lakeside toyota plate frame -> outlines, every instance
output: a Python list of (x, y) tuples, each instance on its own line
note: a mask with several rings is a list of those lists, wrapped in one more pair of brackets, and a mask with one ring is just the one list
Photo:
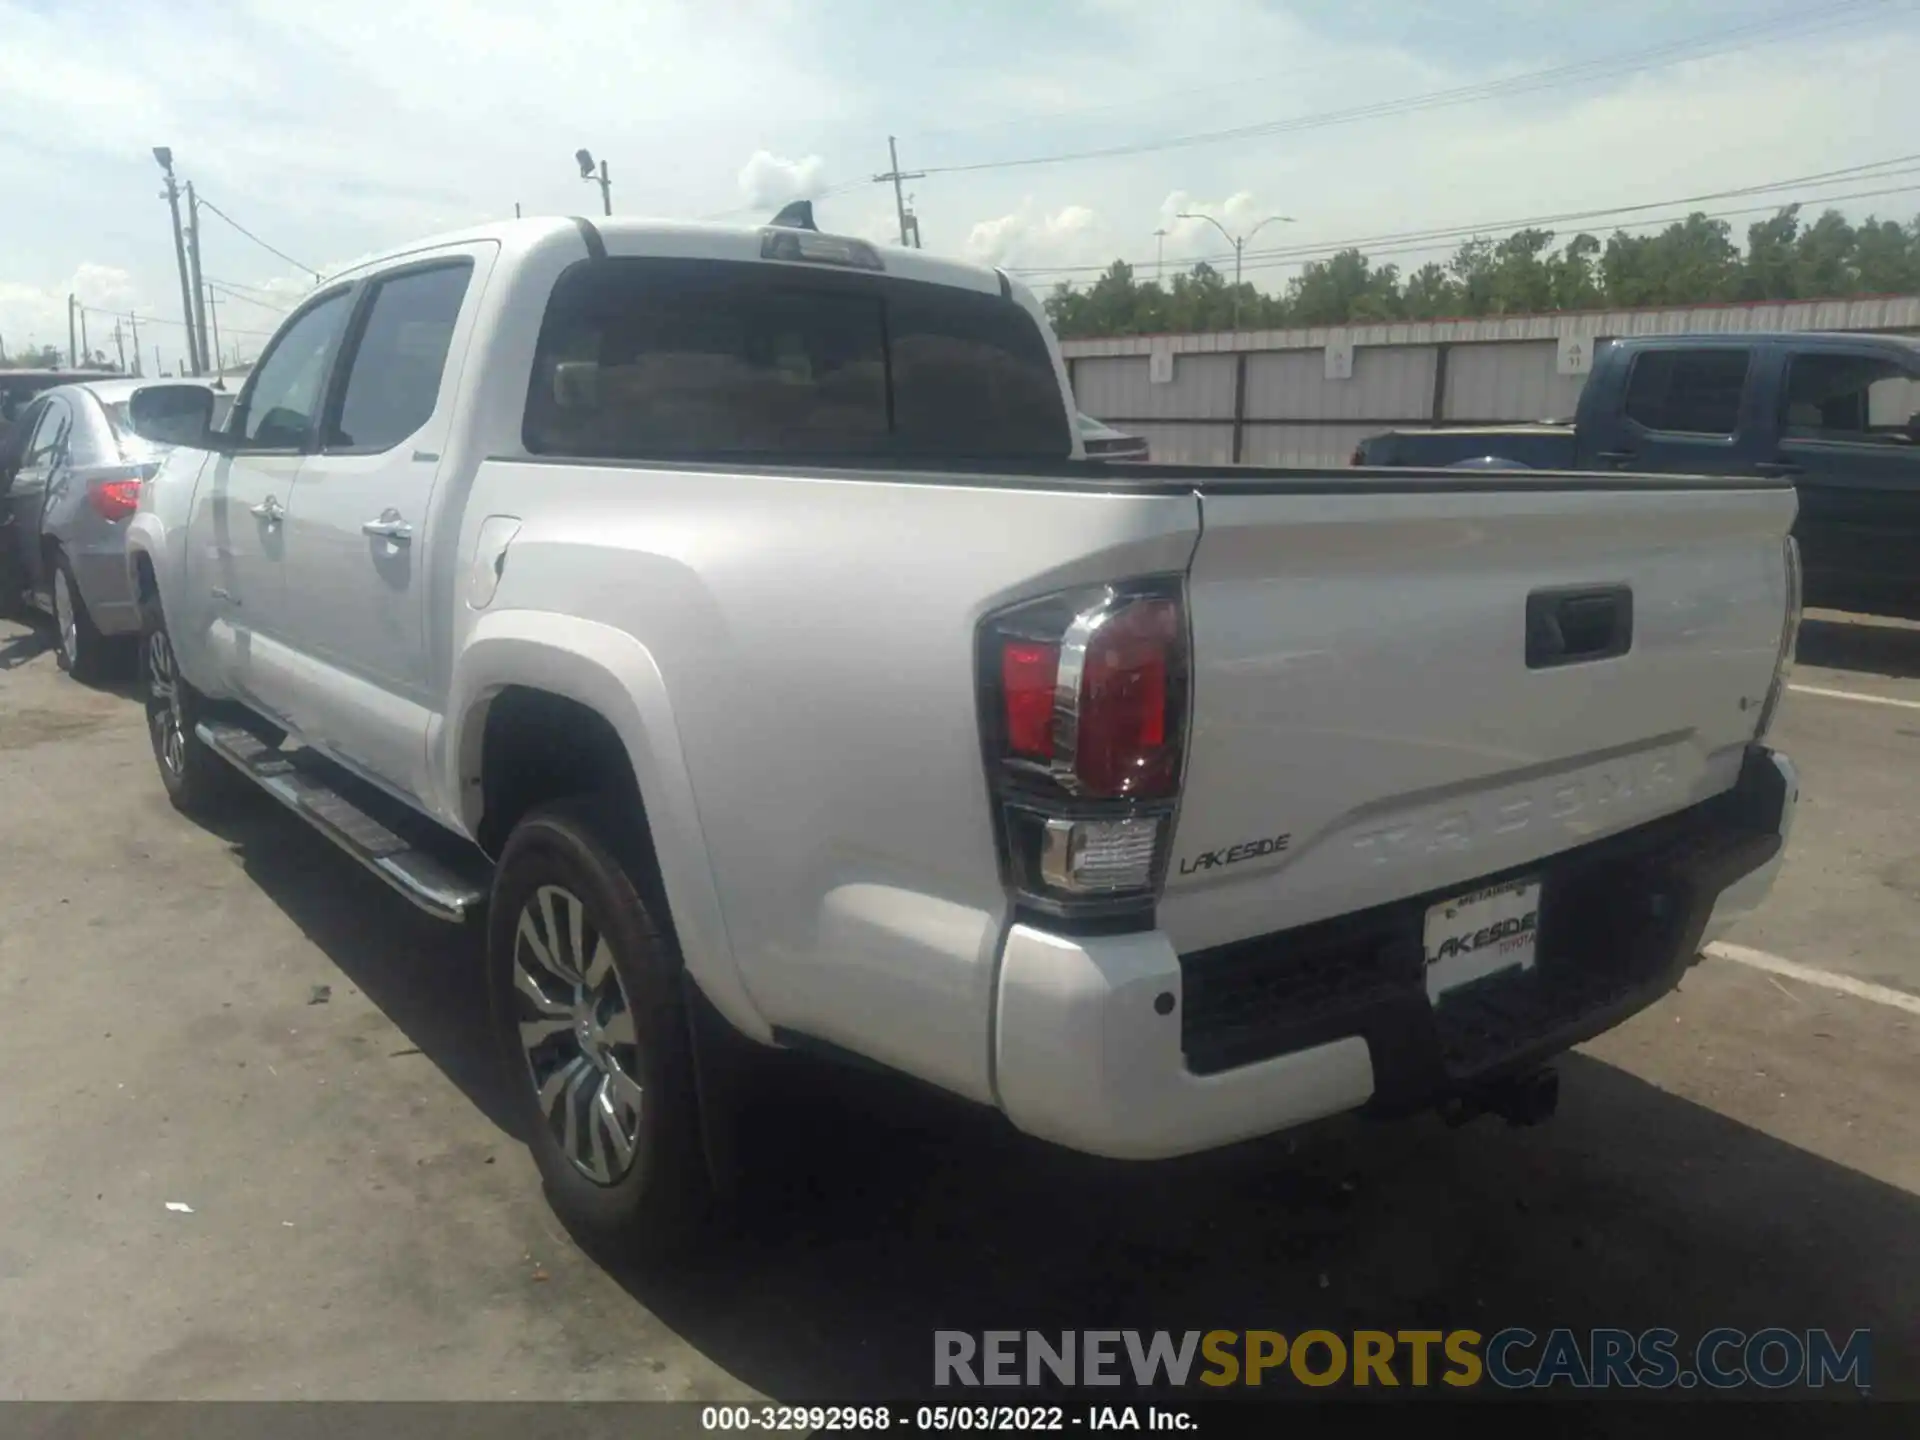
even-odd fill
[(1542, 881), (1537, 875), (1493, 885), (1428, 907), (1423, 938), (1428, 999), (1437, 1005), (1450, 991), (1511, 970), (1531, 970), (1536, 963)]

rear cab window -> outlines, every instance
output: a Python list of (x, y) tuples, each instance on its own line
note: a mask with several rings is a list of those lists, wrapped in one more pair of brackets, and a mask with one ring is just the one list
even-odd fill
[(1623, 410), (1629, 419), (1650, 431), (1723, 437), (1731, 436), (1737, 427), (1751, 359), (1748, 350), (1731, 348), (1649, 350), (1633, 358)]
[(525, 447), (534, 454), (643, 460), (843, 458), (1061, 460), (1072, 454), (1071, 421), (1044, 335), (1027, 311), (999, 295), (885, 276), (736, 261), (610, 258), (579, 263), (561, 277), (551, 296), (538, 343), (524, 423)]

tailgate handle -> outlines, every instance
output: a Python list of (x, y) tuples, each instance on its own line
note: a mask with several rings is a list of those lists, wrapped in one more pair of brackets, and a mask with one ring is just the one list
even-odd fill
[(1526, 613), (1526, 665), (1531, 670), (1617, 657), (1630, 651), (1632, 640), (1632, 592), (1626, 585), (1539, 590), (1528, 595)]

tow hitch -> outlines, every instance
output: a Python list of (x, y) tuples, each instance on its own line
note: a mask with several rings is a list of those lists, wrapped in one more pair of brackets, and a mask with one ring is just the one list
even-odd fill
[(1545, 1067), (1504, 1077), (1450, 1098), (1441, 1105), (1442, 1116), (1450, 1127), (1457, 1127), (1485, 1114), (1496, 1115), (1515, 1127), (1538, 1124), (1552, 1117), (1557, 1107), (1559, 1095), (1559, 1078), (1556, 1068)]

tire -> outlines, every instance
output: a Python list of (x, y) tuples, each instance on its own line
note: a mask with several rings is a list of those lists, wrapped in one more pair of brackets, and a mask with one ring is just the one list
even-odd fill
[(87, 610), (83, 596), (64, 553), (54, 552), (51, 586), (57, 662), (60, 668), (78, 680), (89, 683), (101, 678), (106, 666), (109, 642), (97, 629)]
[(159, 603), (150, 599), (141, 602), (140, 667), (150, 741), (169, 800), (180, 812), (197, 818), (211, 816), (227, 806), (246, 784), (233, 769), (198, 738), (194, 730), (208, 702), (180, 675)]
[(654, 893), (646, 843), (622, 808), (596, 799), (574, 798), (539, 807), (513, 828), (496, 869), (488, 915), (487, 962), (491, 1008), (517, 1116), (555, 1212), (588, 1250), (657, 1263), (691, 1247), (711, 1209), (711, 1193), (700, 1138), (700, 1116), (678, 950), (644, 897)]

